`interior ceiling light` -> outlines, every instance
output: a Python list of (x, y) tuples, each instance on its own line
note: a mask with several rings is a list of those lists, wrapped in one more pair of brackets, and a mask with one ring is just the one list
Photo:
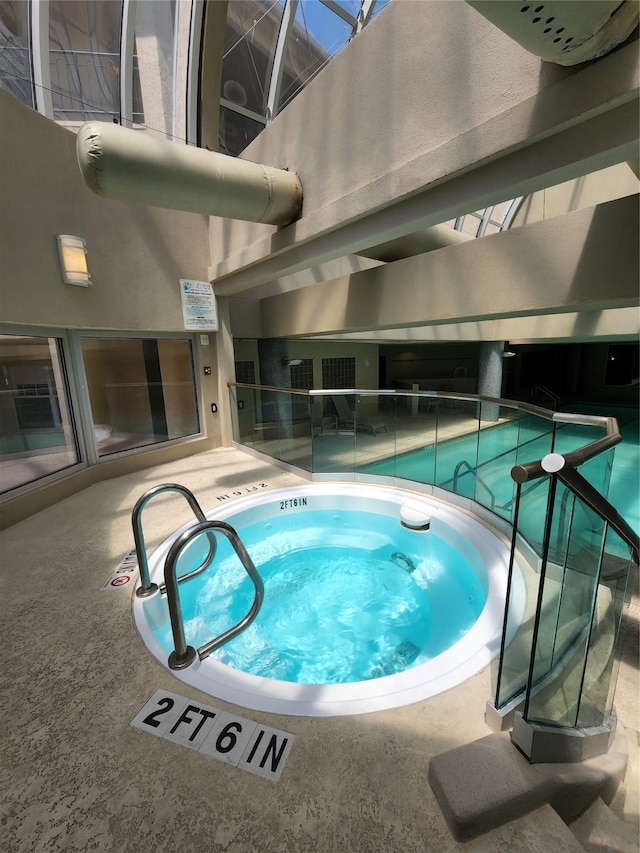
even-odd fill
[(56, 236), (57, 241), (62, 277), (65, 284), (77, 285), (87, 287), (91, 285), (91, 277), (88, 271), (86, 252), (86, 241), (80, 237), (65, 234)]

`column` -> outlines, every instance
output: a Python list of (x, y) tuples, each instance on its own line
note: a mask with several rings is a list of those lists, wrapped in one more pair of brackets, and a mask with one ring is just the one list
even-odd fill
[[(480, 395), (500, 398), (502, 390), (504, 341), (489, 341), (481, 342), (480, 349), (478, 387), (478, 391)], [(482, 403), (481, 408), (481, 421), (492, 422), (499, 420), (499, 405), (492, 403)]]

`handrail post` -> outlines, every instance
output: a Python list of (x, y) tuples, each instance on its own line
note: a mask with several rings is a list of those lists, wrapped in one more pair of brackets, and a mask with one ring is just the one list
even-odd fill
[(174, 642), (174, 650), (170, 653), (168, 662), (171, 669), (177, 670), (185, 668), (191, 664), (196, 659), (196, 652), (194, 648), (186, 644), (178, 587), (177, 574), (176, 574), (178, 558), (183, 548), (193, 536), (200, 532), (201, 523), (194, 528), (189, 528), (178, 537), (172, 545), (167, 555), (164, 572), (171, 626)]
[[(169, 483), (155, 486), (147, 490), (137, 501), (132, 512), (132, 523), (135, 547), (141, 583), (136, 592), (136, 597), (143, 598), (152, 595), (158, 590), (158, 585), (151, 582), (150, 577), (145, 542), (141, 522), (142, 511), (151, 498), (164, 492), (175, 491), (183, 495), (189, 504), (199, 522), (206, 522), (206, 517), (192, 492), (183, 485)], [(212, 535), (209, 539), (209, 552), (203, 564), (196, 572), (208, 564), (215, 554), (216, 540)]]
[[(165, 559), (164, 577), (171, 625), (174, 642), (174, 651), (170, 653), (168, 661), (169, 667), (174, 670), (186, 668), (193, 663), (197, 655), (201, 660), (207, 657), (211, 652), (243, 631), (251, 624), (258, 614), (264, 597), (264, 588), (262, 580), (251, 559), (234, 528), (224, 522), (215, 520), (201, 522), (183, 531), (173, 543)], [(228, 538), (242, 564), (254, 585), (255, 593), (253, 604), (246, 616), (234, 626), (200, 647), (196, 650), (186, 643), (179, 594), (179, 582), (177, 576), (177, 562), (182, 551), (191, 540), (201, 533), (217, 529)]]

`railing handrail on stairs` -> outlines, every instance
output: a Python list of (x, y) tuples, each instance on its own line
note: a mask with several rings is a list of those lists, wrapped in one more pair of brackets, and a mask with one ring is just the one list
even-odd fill
[[(141, 521), (142, 511), (151, 499), (163, 493), (174, 491), (183, 495), (191, 507), (198, 521), (202, 523), (207, 521), (206, 517), (194, 495), (189, 489), (179, 484), (167, 483), (154, 486), (147, 490), (137, 501), (132, 511), (132, 523), (135, 547), (141, 582), (136, 592), (136, 596), (142, 598), (154, 594), (158, 589), (158, 585), (151, 582), (149, 571), (146, 548)], [(181, 577), (181, 582), (200, 573), (208, 565), (215, 554), (216, 546), (215, 536), (211, 535), (209, 539), (209, 551), (203, 563), (192, 572)]]
[[(174, 541), (167, 555), (165, 562), (164, 574), (171, 625), (174, 642), (174, 651), (169, 655), (168, 664), (171, 669), (183, 669), (192, 664), (197, 655), (200, 660), (208, 657), (210, 653), (246, 629), (256, 617), (261, 607), (264, 596), (263, 582), (241, 540), (234, 528), (224, 522), (215, 520), (201, 522), (188, 528)], [(218, 530), (227, 537), (251, 580), (255, 589), (254, 601), (247, 615), (234, 626), (196, 649), (186, 644), (179, 594), (179, 581), (192, 576), (207, 567), (203, 566), (178, 580), (176, 573), (179, 556), (190, 541), (203, 532)], [(207, 560), (207, 565), (211, 562), (212, 556)]]

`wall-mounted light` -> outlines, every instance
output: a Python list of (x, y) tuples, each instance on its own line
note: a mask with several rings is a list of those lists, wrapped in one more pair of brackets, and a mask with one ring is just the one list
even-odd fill
[(69, 284), (87, 287), (91, 285), (91, 277), (88, 271), (86, 255), (86, 241), (82, 238), (70, 235), (57, 235), (57, 241), (62, 277), (65, 284)]
[(505, 351), (501, 354), (503, 358), (511, 358), (516, 356), (516, 353), (512, 351)]
[(298, 366), (302, 364), (302, 359), (291, 359), (287, 357), (283, 357), (281, 360), (282, 367), (287, 367)]

